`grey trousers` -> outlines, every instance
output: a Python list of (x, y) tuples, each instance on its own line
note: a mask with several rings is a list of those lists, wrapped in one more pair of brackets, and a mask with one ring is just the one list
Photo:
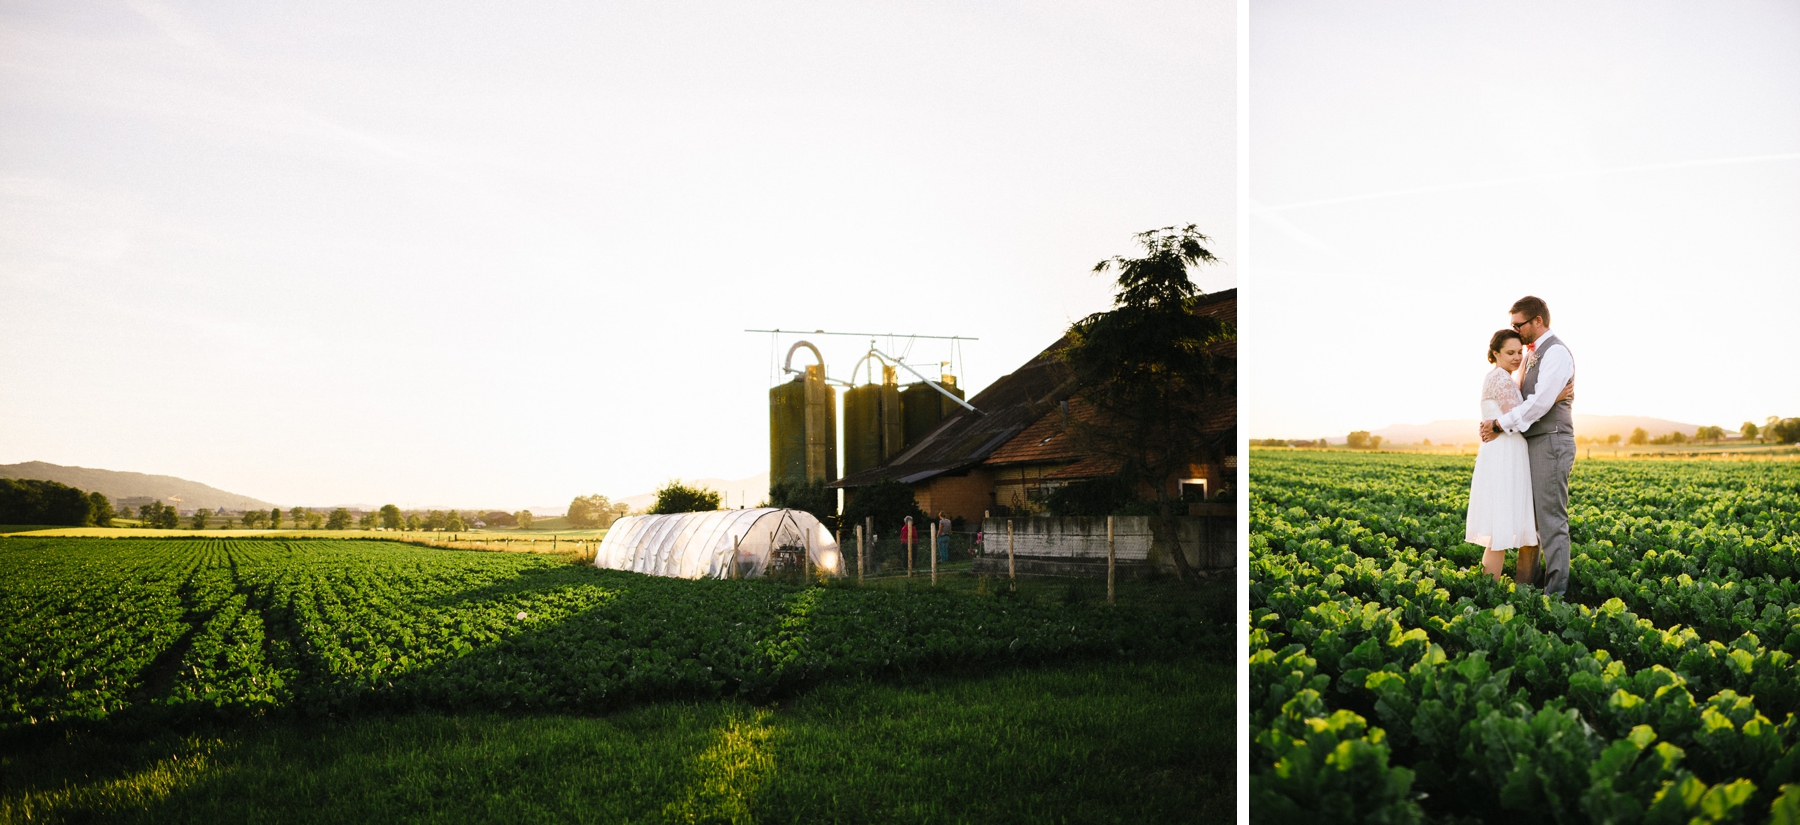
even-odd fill
[(1558, 432), (1527, 438), (1528, 453), (1533, 492), (1536, 527), (1544, 572), (1542, 585), (1546, 594), (1560, 594), (1565, 592), (1568, 584), (1571, 546), (1567, 512), (1569, 492), (1569, 478), (1576, 452), (1574, 434)]

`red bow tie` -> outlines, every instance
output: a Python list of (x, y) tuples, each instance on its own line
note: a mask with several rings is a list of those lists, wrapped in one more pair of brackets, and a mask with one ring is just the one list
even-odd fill
[(1534, 343), (1526, 344), (1526, 349), (1530, 350), (1535, 352), (1535, 341)]

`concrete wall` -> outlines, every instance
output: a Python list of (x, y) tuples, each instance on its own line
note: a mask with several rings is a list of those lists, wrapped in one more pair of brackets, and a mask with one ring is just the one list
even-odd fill
[[(1013, 518), (1013, 553), (1018, 557), (1069, 561), (1086, 560), (1103, 561), (1107, 556), (1106, 518)], [(1182, 548), (1191, 566), (1201, 569), (1231, 568), (1236, 564), (1236, 533), (1233, 518), (1224, 517), (1180, 517), (1178, 521)], [(1149, 515), (1114, 518), (1114, 544), (1117, 561), (1136, 563), (1149, 562), (1157, 566), (1174, 566), (1167, 547), (1154, 541)], [(987, 555), (1004, 559), (1008, 548), (1007, 519), (988, 519), (983, 522), (984, 540)]]

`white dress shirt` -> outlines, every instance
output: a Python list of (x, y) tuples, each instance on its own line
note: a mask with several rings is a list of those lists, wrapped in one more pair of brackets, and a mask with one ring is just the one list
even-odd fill
[[(1564, 388), (1572, 378), (1574, 370), (1572, 358), (1566, 345), (1535, 354), (1539, 359), (1537, 387), (1520, 388), (1525, 395), (1524, 401), (1496, 419), (1497, 427), (1508, 433), (1517, 433), (1529, 428), (1549, 411)], [(1545, 341), (1552, 337), (1554, 333), (1548, 329), (1536, 340)]]

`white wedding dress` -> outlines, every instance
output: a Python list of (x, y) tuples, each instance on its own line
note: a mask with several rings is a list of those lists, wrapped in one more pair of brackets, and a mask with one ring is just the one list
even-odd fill
[[(1503, 433), (1479, 448), (1471, 485), (1466, 524), (1466, 540), (1493, 551), (1537, 544), (1532, 486), (1526, 440), (1518, 433)], [(1507, 372), (1496, 366), (1484, 380), (1481, 401), (1481, 421), (1492, 420), (1522, 403), (1521, 392)]]

